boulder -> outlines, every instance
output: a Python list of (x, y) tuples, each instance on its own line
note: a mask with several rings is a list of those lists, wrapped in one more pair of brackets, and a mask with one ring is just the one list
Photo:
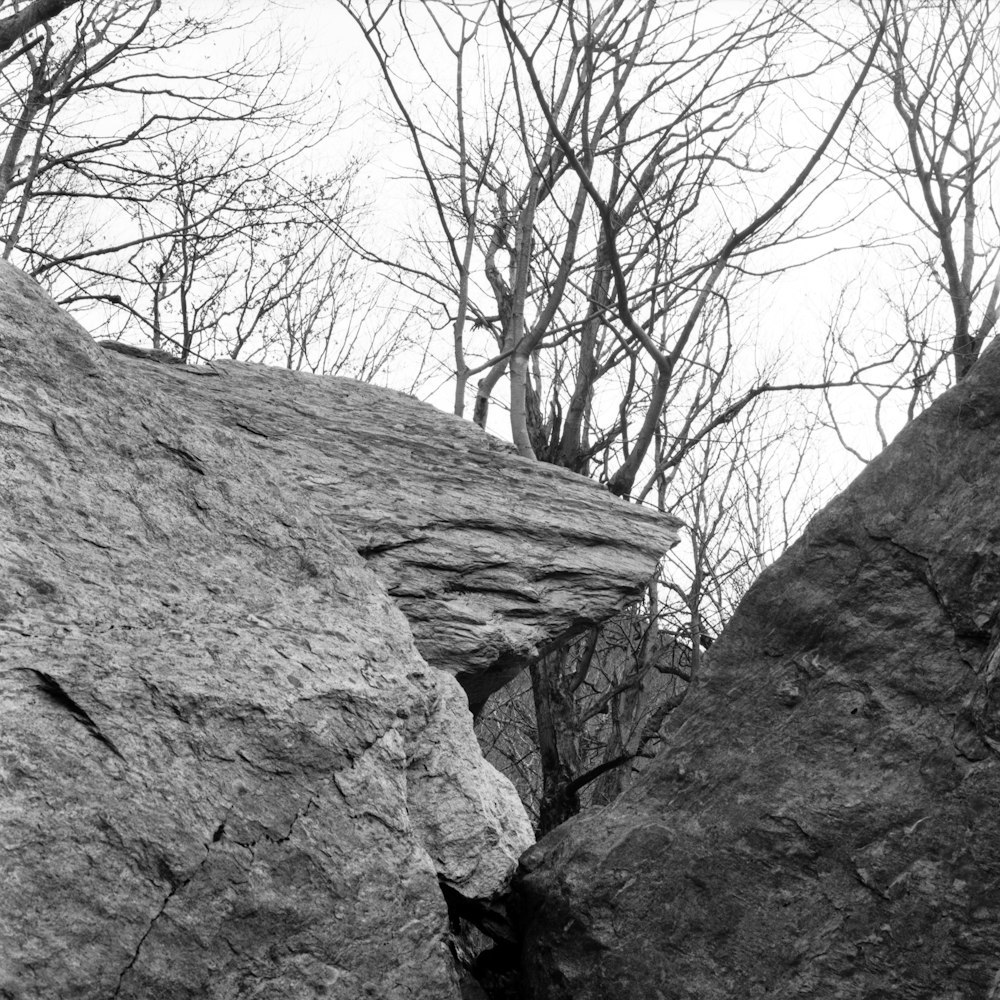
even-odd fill
[[(580, 575), (551, 573), (555, 549), (598, 529), (573, 525), (554, 543), (530, 535), (550, 521), (532, 504), (569, 481), (532, 471), (446, 416), (384, 391), (238, 365), (192, 368), (104, 351), (17, 270), (2, 264), (0, 279), (0, 998), (12, 1000), (241, 997), (458, 998), (442, 883), (455, 899), (488, 897), (503, 886), (532, 832), (512, 787), (479, 755), (464, 692), (453, 677), (475, 635), (494, 636), (498, 656), (528, 651), (627, 595), (649, 567), (640, 554), (674, 529), (586, 487), (578, 494), (621, 534), (634, 533), (635, 579), (606, 587), (586, 578), (594, 556), (560, 558)], [(489, 543), (494, 514), (484, 509), (467, 525), (476, 478), (495, 474), (507, 484), (492, 494), (523, 512), (528, 536)], [(402, 612), (375, 571), (393, 565), (427, 650), (441, 649), (442, 671), (427, 665)], [(408, 414), (421, 414), (419, 454), (405, 464)], [(537, 589), (536, 615), (503, 617), (531, 589)], [(423, 575), (393, 553), (434, 552)], [(421, 465), (425, 474), (406, 505), (404, 471)], [(472, 609), (449, 631), (448, 608)], [(474, 437), (480, 451), (464, 465), (464, 443)], [(505, 571), (495, 552), (525, 564)], [(459, 597), (464, 572), (472, 596)], [(421, 585), (430, 609), (419, 613)], [(458, 541), (449, 556), (449, 523)]]
[[(512, 447), (471, 424), (406, 395), (348, 379), (320, 377), (263, 366), (224, 361), (196, 367), (158, 364), (130, 355), (112, 354), (109, 363), (140, 391), (164, 391), (194, 425), (242, 440), (259, 458), (281, 489), (316, 516), (329, 519), (353, 543), (408, 618), (418, 649), (429, 664), (457, 676), (475, 709), (534, 658), (639, 599), (660, 558), (677, 541), (680, 521), (653, 509), (621, 502), (594, 481), (560, 468), (518, 457)], [(171, 445), (205, 468), (205, 458), (182, 428)]]
[(523, 919), (526, 995), (539, 1000), (633, 997), (685, 1000), (920, 998), (933, 1000), (993, 1000), (1000, 995), (1000, 596), (1000, 348), (994, 346), (963, 381), (911, 424), (847, 491), (811, 521), (803, 538), (757, 580), (711, 652), (706, 670), (668, 725), (666, 747), (642, 779), (611, 806), (574, 818), (527, 852), (515, 883)]

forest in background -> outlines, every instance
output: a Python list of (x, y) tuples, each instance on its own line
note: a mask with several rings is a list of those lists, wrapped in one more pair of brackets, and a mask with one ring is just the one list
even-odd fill
[[(595, 478), (625, 502), (651, 504), (681, 517), (689, 531), (634, 609), (565, 643), (492, 700), (476, 725), (487, 756), (513, 778), (541, 832), (588, 803), (609, 801), (658, 748), (660, 727), (682, 697), (752, 579), (801, 533), (811, 513), (902, 426), (971, 368), (994, 329), (1000, 295), (1000, 235), (992, 197), (999, 127), (1000, 14), (992, 0), (807, 2), (758, 0), (336, 0), (343, 46), (322, 35), (294, 43), (292, 5), (164, 3), (160, 0), (8, 0), (0, 5), (3, 140), (0, 149), (3, 256), (33, 276), (97, 335), (166, 350), (191, 363), (226, 357), (381, 382), (420, 395), (510, 439), (521, 454)], [(351, 53), (324, 77), (304, 69), (311, 46)], [(345, 78), (365, 76), (372, 104), (359, 107)]]

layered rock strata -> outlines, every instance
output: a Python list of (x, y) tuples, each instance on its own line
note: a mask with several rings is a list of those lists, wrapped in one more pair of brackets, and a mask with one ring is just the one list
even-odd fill
[[(163, 392), (193, 425), (241, 441), (267, 469), (274, 483), (317, 517), (327, 518), (353, 543), (407, 617), (420, 652), (431, 665), (458, 676), (475, 708), (532, 659), (573, 634), (605, 619), (638, 597), (665, 552), (677, 541), (680, 521), (651, 509), (621, 502), (593, 481), (556, 467), (520, 458), (505, 444), (468, 423), (405, 395), (347, 379), (321, 377), (229, 361), (194, 367), (162, 364), (112, 353), (107, 364), (140, 391)], [(211, 475), (224, 470), (208, 461), (200, 442), (180, 429), (173, 444)]]

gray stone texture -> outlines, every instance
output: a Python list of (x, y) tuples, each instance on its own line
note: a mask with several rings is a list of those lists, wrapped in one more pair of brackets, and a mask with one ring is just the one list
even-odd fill
[(17, 1000), (214, 997), (457, 998), (438, 876), (473, 896), (497, 890), (532, 834), (512, 787), (480, 759), (464, 695), (452, 677), (428, 667), (417, 652), (404, 617), (334, 523), (237, 431), (213, 427), (164, 387), (144, 383), (90, 340), (19, 273), (6, 266), (0, 272), (0, 767), (0, 995)]
[(407, 617), (418, 648), (429, 664), (456, 675), (477, 707), (529, 661), (571, 634), (605, 619), (640, 596), (658, 561), (677, 540), (680, 522), (653, 509), (624, 503), (590, 479), (515, 455), (510, 446), (468, 423), (403, 394), (347, 379), (321, 377), (229, 361), (191, 369), (111, 354), (108, 363), (133, 385), (167, 394), (178, 411), (194, 418), (191, 435), (181, 423), (171, 444), (202, 462), (200, 432), (239, 441), (265, 467), (274, 487), (317, 517), (328, 518), (357, 548)]
[(1000, 996), (1000, 418), (1000, 348), (981, 358), (969, 377), (920, 417), (839, 497), (812, 521), (803, 538), (756, 582), (711, 653), (705, 673), (668, 726), (666, 747), (638, 784), (610, 807), (573, 819), (527, 852), (517, 883), (525, 926), (527, 995), (536, 999), (746, 1000), (752, 998), (992, 1000)]
[(103, 350), (17, 270), (0, 264), (0, 999), (223, 998), (458, 998), (439, 877), (467, 896), (484, 898), (503, 886), (532, 833), (513, 788), (479, 755), (464, 692), (452, 675), (503, 669), (582, 621), (605, 616), (636, 590), (676, 531), (674, 521), (636, 512), (587, 482), (523, 462), (461, 422), (405, 397), (353, 383), (233, 364), (193, 368)]

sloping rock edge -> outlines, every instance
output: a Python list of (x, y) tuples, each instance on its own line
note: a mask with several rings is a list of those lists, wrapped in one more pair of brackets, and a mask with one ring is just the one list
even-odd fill
[(523, 855), (515, 887), (522, 919), (526, 995), (537, 1000), (594, 1000), (615, 995), (700, 1000), (911, 997), (929, 1000), (991, 1000), (1000, 994), (1000, 548), (1000, 344), (986, 351), (969, 376), (909, 425), (848, 489), (813, 519), (800, 540), (756, 581), (715, 646), (703, 676), (667, 726), (667, 746), (641, 780), (609, 808), (575, 817)]

